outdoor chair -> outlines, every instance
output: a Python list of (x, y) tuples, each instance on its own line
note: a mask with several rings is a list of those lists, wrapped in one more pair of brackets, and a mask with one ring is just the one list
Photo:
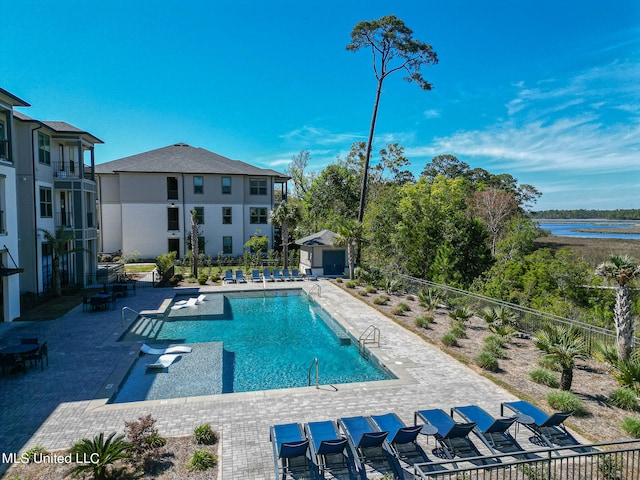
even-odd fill
[(270, 440), (272, 444), (276, 478), (285, 480), (288, 475), (298, 477), (298, 476), (310, 474), (312, 479), (316, 477), (316, 468), (311, 460), (309, 449), (309, 440), (305, 438), (302, 426), (298, 423), (291, 423), (287, 424), (275, 425), (270, 428)]
[(283, 269), (282, 274), (283, 279), (286, 281), (291, 281), (293, 280), (290, 273), (288, 269)]
[[(523, 425), (535, 435), (529, 440), (535, 444), (548, 447), (559, 446), (563, 447), (577, 445), (581, 445), (567, 430), (563, 423), (566, 419), (572, 415), (574, 411), (556, 412), (550, 415), (540, 409), (534, 405), (526, 401), (519, 400), (512, 402), (503, 402), (501, 405), (501, 415), (505, 407), (515, 413), (517, 422)], [(583, 447), (573, 450), (580, 451), (591, 451), (591, 447)]]
[(271, 274), (269, 269), (267, 268), (265, 268), (263, 272), (263, 277), (264, 281), (274, 281), (274, 277)]
[(260, 275), (259, 270), (255, 269), (253, 269), (251, 278), (252, 282), (260, 282), (262, 279)]
[(236, 283), (247, 283), (242, 270), (236, 270), (236, 274), (235, 279), (236, 279)]
[(492, 454), (505, 453), (513, 454), (517, 458), (535, 459), (540, 457), (534, 454), (527, 454), (524, 449), (509, 432), (510, 427), (516, 422), (517, 416), (509, 417), (495, 418), (479, 406), (473, 405), (468, 406), (460, 406), (452, 408), (452, 417), (454, 413), (459, 415), (464, 421), (476, 423), (476, 427), (473, 430), (474, 434), (485, 444)]
[(167, 348), (153, 348), (145, 344), (141, 344), (140, 351), (145, 354), (159, 355), (168, 354), (185, 353), (189, 353), (192, 351), (192, 347), (182, 345), (166, 347)]
[(347, 470), (350, 479), (356, 479), (355, 465), (354, 460), (349, 451), (347, 438), (340, 434), (334, 421), (325, 421), (311, 422), (304, 425), (304, 430), (309, 443), (311, 458), (319, 472), (324, 478), (325, 472), (330, 472), (336, 476), (339, 470)]
[(394, 413), (389, 413), (382, 415), (373, 415), (369, 417), (370, 422), (377, 431), (388, 431), (387, 439), (395, 454), (399, 457), (401, 447), (409, 444), (413, 446), (415, 451), (423, 458), (423, 461), (428, 461), (422, 451), (417, 442), (417, 438), (422, 429), (422, 426), (408, 426)]
[(181, 355), (179, 354), (162, 354), (154, 363), (150, 363), (145, 365), (147, 368), (158, 369), (163, 369), (167, 368), (177, 360)]
[(47, 366), (49, 366), (48, 359), (48, 350), (47, 343), (46, 341), (39, 345), (38, 350), (34, 353), (28, 354), (23, 356), (23, 361), (30, 361), (33, 366), (37, 365), (37, 362), (40, 362), (41, 370), (42, 372), (43, 368), (44, 360), (46, 357)]
[(275, 281), (283, 281), (282, 275), (280, 273), (279, 269), (274, 269), (272, 274)]
[(293, 280), (304, 280), (300, 274), (298, 269), (292, 269), (292, 273), (291, 275)]
[(308, 280), (318, 280), (318, 278), (314, 273), (313, 275), (312, 269), (308, 268), (306, 268), (305, 271), (305, 275)]
[(232, 270), (227, 270), (225, 273), (225, 275), (224, 280), (223, 278), (224, 283), (235, 283), (236, 281), (233, 276)]

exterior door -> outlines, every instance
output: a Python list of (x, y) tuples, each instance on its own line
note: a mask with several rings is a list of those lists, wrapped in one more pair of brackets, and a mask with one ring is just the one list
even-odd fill
[(343, 275), (345, 268), (345, 250), (343, 249), (341, 250), (325, 250), (323, 253), (323, 274), (331, 276), (334, 275)]

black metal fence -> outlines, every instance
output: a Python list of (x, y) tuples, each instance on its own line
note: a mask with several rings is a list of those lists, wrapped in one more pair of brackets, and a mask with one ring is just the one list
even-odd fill
[[(527, 451), (527, 453), (538, 455), (538, 459), (519, 459), (505, 454), (454, 460), (447, 460), (414, 464), (414, 480), (550, 480), (640, 480), (640, 440), (625, 441), (602, 443), (585, 446), (587, 451), (576, 452), (567, 447)], [(488, 465), (476, 465), (480, 463), (491, 463)]]
[[(520, 331), (533, 335), (545, 325), (550, 324), (569, 326), (577, 328), (582, 332), (588, 351), (592, 351), (596, 343), (614, 344), (616, 339), (615, 332), (610, 330), (583, 322), (554, 315), (507, 302), (502, 301), (445, 285), (432, 282), (401, 274), (394, 274), (394, 278), (400, 281), (407, 292), (416, 295), (426, 288), (433, 289), (441, 292), (447, 304), (452, 305), (466, 306), (478, 312), (486, 307), (494, 307), (499, 306), (508, 309), (514, 316)], [(635, 346), (640, 345), (640, 339), (635, 338)]]

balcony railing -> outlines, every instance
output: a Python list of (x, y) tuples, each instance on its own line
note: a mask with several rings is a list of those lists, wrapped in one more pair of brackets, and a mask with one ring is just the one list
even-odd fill
[(9, 151), (10, 147), (10, 144), (8, 140), (0, 140), (0, 160), (9, 161), (10, 161)]
[(52, 162), (52, 168), (54, 173), (54, 177), (59, 178), (66, 178), (70, 177), (77, 178), (79, 173), (76, 162)]
[(0, 233), (6, 233), (6, 222), (5, 218), (6, 218), (5, 212), (4, 210), (0, 210)]

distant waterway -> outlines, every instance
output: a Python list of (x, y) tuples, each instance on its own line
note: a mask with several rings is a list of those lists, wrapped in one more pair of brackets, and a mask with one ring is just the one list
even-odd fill
[(541, 228), (550, 231), (553, 236), (592, 238), (609, 238), (632, 239), (640, 239), (640, 220), (636, 221), (583, 220), (539, 220), (538, 222)]

